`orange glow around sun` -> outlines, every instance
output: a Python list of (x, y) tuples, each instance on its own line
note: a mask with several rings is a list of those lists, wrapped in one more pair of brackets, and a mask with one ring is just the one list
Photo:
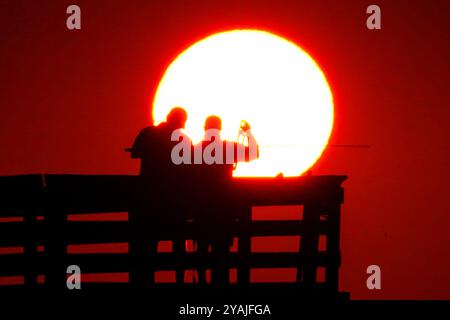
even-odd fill
[(239, 163), (234, 176), (274, 176), (282, 172), (284, 176), (299, 176), (313, 165), (320, 157), (327, 143), (333, 127), (334, 110), (332, 93), (325, 77), (320, 68), (310, 56), (297, 45), (283, 38), (268, 32), (256, 30), (234, 30), (215, 34), (197, 42), (184, 51), (170, 64), (158, 86), (153, 104), (153, 117), (155, 125), (163, 121), (170, 110), (175, 106), (181, 106), (189, 113), (185, 132), (197, 143), (203, 136), (203, 124), (208, 115), (219, 115), (223, 122), (222, 139), (236, 140), (240, 121), (244, 119), (249, 122), (260, 147), (260, 159), (247, 163)]

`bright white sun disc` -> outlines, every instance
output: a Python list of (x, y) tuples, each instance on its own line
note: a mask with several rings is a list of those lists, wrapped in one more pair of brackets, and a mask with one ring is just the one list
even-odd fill
[(204, 121), (210, 115), (219, 115), (223, 122), (222, 138), (236, 141), (240, 120), (245, 119), (251, 124), (253, 133), (260, 146), (260, 159), (252, 162), (239, 164), (235, 172), (235, 176), (274, 176), (282, 172), (284, 176), (296, 176), (301, 174), (313, 165), (321, 155), (327, 143), (333, 127), (333, 100), (331, 91), (324, 75), (319, 67), (309, 55), (294, 43), (268, 32), (256, 30), (233, 30), (212, 35), (192, 45), (178, 56), (167, 69), (157, 89), (153, 105), (153, 118), (156, 125), (164, 120), (169, 111), (175, 106), (182, 106), (188, 113), (188, 120), (186, 124), (186, 132), (196, 143), (202, 139)]

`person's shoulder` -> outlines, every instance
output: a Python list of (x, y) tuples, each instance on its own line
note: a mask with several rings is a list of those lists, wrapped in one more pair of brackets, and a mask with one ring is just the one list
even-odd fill
[(153, 134), (161, 131), (165, 129), (165, 123), (162, 123), (157, 126), (149, 125), (151, 126), (144, 127), (141, 131), (142, 134)]
[(149, 126), (142, 128), (140, 132), (143, 133), (144, 133), (154, 130), (154, 127), (152, 126)]

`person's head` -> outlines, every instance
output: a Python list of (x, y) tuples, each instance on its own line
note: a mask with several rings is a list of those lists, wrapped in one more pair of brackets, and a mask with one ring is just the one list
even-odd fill
[(211, 115), (206, 119), (204, 127), (205, 131), (209, 130), (210, 129), (214, 129), (221, 130), (222, 128), (222, 121), (220, 117), (213, 115)]
[(167, 124), (175, 129), (184, 128), (187, 120), (187, 113), (183, 108), (179, 107), (174, 107), (169, 113), (166, 118)]

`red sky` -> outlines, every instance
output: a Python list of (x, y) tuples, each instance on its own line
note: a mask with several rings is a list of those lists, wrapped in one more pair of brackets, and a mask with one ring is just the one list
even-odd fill
[[(0, 146), (1, 150), (0, 175), (31, 173), (137, 173), (138, 163), (130, 160), (121, 150), (130, 145), (138, 131), (149, 123), (150, 106), (157, 83), (171, 60), (192, 43), (216, 31), (237, 28), (259, 28), (276, 33), (294, 41), (311, 54), (325, 73), (332, 87), (335, 101), (335, 124), (330, 143), (372, 145), (371, 149), (328, 149), (313, 169), (315, 174), (346, 174), (350, 179), (344, 184), (346, 193), (342, 217), (342, 249), (341, 290), (351, 291), (353, 298), (382, 299), (450, 299), (450, 263), (448, 229), (450, 225), (449, 183), (450, 172), (448, 168), (450, 108), (450, 64), (450, 3), (446, 1), (377, 1), (382, 13), (382, 30), (370, 31), (365, 27), (367, 1), (76, 1), (42, 1), (0, 0)], [(65, 25), (66, 7), (75, 2), (82, 9), (82, 31), (68, 31)], [(367, 265), (378, 264), (382, 272), (382, 291), (368, 291), (365, 285)]]

